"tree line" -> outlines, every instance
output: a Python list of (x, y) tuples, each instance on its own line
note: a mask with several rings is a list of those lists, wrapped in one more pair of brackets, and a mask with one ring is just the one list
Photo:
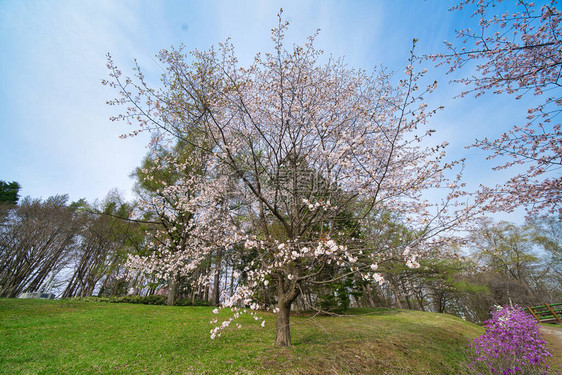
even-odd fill
[[(173, 287), (168, 280), (146, 273), (135, 273), (126, 265), (129, 257), (150, 254), (148, 243), (158, 238), (158, 228), (164, 226), (145, 213), (139, 217), (137, 203), (126, 202), (114, 191), (104, 199), (91, 205), (83, 200), (71, 203), (65, 195), (50, 197), (44, 200), (27, 197), (18, 202), (14, 199), (3, 199), (1, 210), (0, 260), (3, 265), (0, 275), (0, 296), (15, 297), (22, 293), (36, 291), (52, 273), (56, 276), (55, 288), (61, 298), (96, 296), (114, 297), (127, 295), (148, 296), (157, 294), (166, 295), (171, 306), (176, 298), (216, 306), (234, 294), (234, 290), (245, 276), (244, 265), (254, 260), (257, 254), (248, 254), (242, 247), (236, 246), (211, 253), (190, 275), (178, 277)], [(525, 306), (560, 300), (562, 293), (559, 288), (562, 282), (562, 226), (554, 217), (542, 217), (521, 225), (483, 220), (459, 244), (425, 254), (419, 261), (420, 267), (411, 269), (400, 259), (389, 258), (378, 264), (384, 283), (362, 280), (353, 275), (323, 285), (319, 288), (304, 288), (295, 302), (294, 310), (327, 314), (343, 314), (348, 307), (374, 307), (403, 308), (454, 314), (472, 321), (486, 320), (490, 306), (514, 303)], [(377, 228), (368, 229), (377, 232), (378, 244), (398, 242), (411, 235), (408, 228), (387, 212), (377, 220)], [(274, 304), (275, 288), (267, 285), (258, 290), (259, 298), (266, 304)]]

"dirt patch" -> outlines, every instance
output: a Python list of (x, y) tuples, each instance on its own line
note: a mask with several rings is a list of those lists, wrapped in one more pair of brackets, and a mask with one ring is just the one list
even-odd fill
[(552, 356), (547, 362), (551, 369), (548, 374), (562, 374), (562, 325), (556, 326), (544, 326), (544, 325), (540, 327), (540, 330), (548, 344), (549, 349), (552, 355)]

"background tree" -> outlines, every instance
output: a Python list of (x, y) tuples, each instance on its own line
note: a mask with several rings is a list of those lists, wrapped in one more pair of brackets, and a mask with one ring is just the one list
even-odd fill
[(474, 9), (473, 17), (478, 21), (478, 26), (473, 29), (468, 28), (457, 31), (458, 43), (446, 43), (451, 53), (432, 56), (442, 60), (450, 66), (450, 72), (475, 62), (477, 74), (458, 80), (471, 88), (461, 94), (475, 93), (477, 97), (487, 92), (514, 94), (518, 100), (532, 94), (542, 99), (542, 103), (528, 109), (527, 124), (518, 124), (495, 140), (484, 139), (476, 141), (473, 146), (489, 151), (489, 158), (508, 159), (497, 166), (495, 170), (510, 169), (518, 171), (520, 166), (525, 166), (525, 172), (518, 172), (503, 185), (495, 189), (485, 188), (483, 192), (484, 197), (492, 200), (488, 207), (489, 210), (511, 210), (520, 205), (526, 206), (531, 216), (543, 211), (561, 213), (562, 192), (562, 180), (560, 172), (562, 165), (562, 136), (559, 117), (562, 104), (560, 74), (562, 66), (562, 31), (561, 26), (562, 15), (555, 0), (540, 2), (521, 0), (514, 2), (498, 0), (487, 1), (465, 0), (452, 10)]
[(532, 238), (541, 255), (542, 263), (542, 269), (536, 282), (538, 286), (538, 291), (551, 300), (562, 300), (562, 223), (555, 217), (540, 217), (528, 223), (532, 232)]
[(134, 205), (124, 202), (117, 192), (113, 191), (100, 203), (98, 208), (91, 207), (85, 202), (74, 203), (80, 222), (79, 241), (72, 256), (73, 260), (68, 266), (73, 272), (61, 297), (89, 296), (95, 293), (106, 295), (125, 294), (127, 291), (120, 280), (124, 270), (123, 268), (128, 255), (132, 253), (138, 253), (144, 241), (143, 229), (138, 222), (127, 220), (133, 216)]
[[(490, 293), (471, 297), (470, 309), (480, 320), (485, 319), (491, 305), (504, 305), (513, 303), (525, 306), (542, 304), (548, 301), (558, 301), (561, 297), (559, 271), (560, 260), (553, 262), (553, 255), (545, 246), (560, 247), (560, 238), (551, 237), (548, 231), (532, 223), (519, 226), (505, 222), (496, 223), (485, 221), (471, 234), (470, 247), (474, 258), (478, 263), (470, 280), (475, 283), (486, 287)], [(543, 219), (545, 223), (556, 224), (559, 230), (560, 224), (554, 219)]]
[(16, 182), (7, 182), (0, 180), (0, 203), (4, 203), (16, 205), (19, 199), (19, 191), (22, 187)]
[(229, 231), (230, 219), (225, 213), (224, 206), (226, 200), (221, 197), (221, 191), (210, 180), (217, 182), (207, 171), (207, 149), (202, 147), (194, 147), (192, 143), (198, 141), (205, 142), (196, 125), (184, 128), (184, 136), (190, 141), (176, 140), (172, 146), (168, 145), (157, 136), (153, 140), (150, 153), (136, 172), (138, 183), (137, 191), (140, 198), (140, 208), (145, 214), (145, 218), (156, 224), (156, 231), (150, 235), (149, 248), (150, 253), (143, 256), (135, 255), (129, 258), (128, 266), (130, 270), (143, 274), (153, 281), (167, 285), (168, 304), (173, 305), (180, 281), (186, 282), (193, 301), (198, 297), (208, 300), (209, 287), (204, 285), (213, 278), (212, 299), (218, 305), (219, 299), (221, 260), (229, 238), (224, 232)]
[(71, 254), (75, 247), (78, 227), (73, 210), (67, 206), (68, 196), (54, 196), (42, 201), (38, 199), (25, 198), (20, 205), (16, 206), (11, 214), (3, 218), (0, 234), (0, 280), (0, 297), (15, 297), (23, 292), (36, 292), (49, 275), (56, 274), (67, 265)]

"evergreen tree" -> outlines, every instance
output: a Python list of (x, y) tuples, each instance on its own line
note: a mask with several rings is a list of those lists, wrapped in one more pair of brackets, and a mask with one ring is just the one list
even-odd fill
[(17, 204), (19, 197), (19, 191), (21, 187), (19, 183), (14, 181), (12, 182), (6, 182), (0, 179), (0, 203)]

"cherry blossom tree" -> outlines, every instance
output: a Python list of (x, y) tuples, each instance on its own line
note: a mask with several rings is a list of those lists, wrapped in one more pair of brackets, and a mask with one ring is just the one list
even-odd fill
[[(232, 224), (224, 205), (224, 187), (228, 185), (224, 177), (206, 180), (210, 177), (206, 172), (206, 153), (200, 149), (194, 149), (184, 142), (168, 143), (155, 136), (151, 142), (150, 153), (136, 173), (139, 180), (140, 209), (148, 215), (157, 225), (157, 229), (148, 243), (149, 255), (130, 255), (127, 264), (130, 278), (143, 274), (147, 280), (154, 280), (166, 283), (168, 288), (168, 305), (173, 305), (178, 283), (180, 277), (191, 279), (192, 286), (196, 288), (207, 281), (209, 277), (200, 268), (206, 268), (210, 255), (216, 254), (219, 269), (222, 249), (229, 246), (228, 241), (232, 237), (231, 232)], [(215, 282), (215, 293), (219, 285)], [(214, 278), (218, 280), (218, 270)], [(195, 129), (190, 129), (192, 136)]]
[[(142, 131), (152, 132), (170, 143), (181, 141), (206, 153), (205, 173), (198, 177), (196, 189), (191, 183), (176, 183), (166, 188), (181, 196), (179, 205), (168, 212), (193, 212), (194, 241), (187, 246), (182, 270), (198, 256), (208, 254), (218, 237), (227, 246), (242, 244), (249, 257), (238, 275), (239, 282), (235, 294), (223, 300), (223, 306), (231, 308), (234, 314), (211, 331), (211, 338), (219, 336), (240, 314), (251, 313), (257, 321), (256, 309), (271, 309), (276, 315), (276, 344), (286, 346), (291, 343), (289, 318), (292, 305), (304, 288), (326, 285), (353, 275), (364, 281), (384, 283), (384, 277), (377, 272), (378, 264), (390, 255), (390, 249), (380, 249), (360, 228), (378, 212), (389, 210), (415, 226), (415, 236), (396, 245), (392, 253), (411, 267), (419, 267), (417, 256), (437, 238), (474, 208), (459, 201), (463, 194), (459, 175), (448, 180), (447, 175), (459, 162), (445, 162), (445, 143), (422, 146), (434, 130), (426, 128), (426, 122), (436, 110), (429, 110), (422, 99), (434, 90), (436, 83), (421, 85), (425, 72), (415, 73), (413, 53), (401, 80), (394, 83), (384, 70), (370, 74), (363, 70), (349, 68), (341, 59), (325, 58), (314, 46), (314, 35), (304, 45), (286, 49), (283, 43), (287, 24), (279, 16), (279, 25), (272, 30), (273, 52), (257, 56), (248, 68), (239, 65), (232, 45), (228, 42), (208, 51), (185, 54), (181, 48), (161, 51), (159, 58), (166, 70), (161, 89), (150, 88), (138, 69), (136, 79), (124, 78), (110, 59), (109, 64), (111, 80), (105, 83), (118, 89), (122, 96), (109, 103), (127, 105), (127, 111), (114, 119), (128, 121), (133, 128), (132, 136)], [(432, 204), (422, 198), (428, 189), (448, 189), (441, 203)], [(143, 266), (173, 264), (174, 259), (149, 259)], [(160, 252), (165, 254), (177, 244), (164, 242)], [(269, 299), (260, 298), (265, 289), (275, 296)], [(190, 136), (192, 128), (200, 129), (203, 136)], [(184, 198), (186, 191), (197, 191), (191, 198)]]
[[(513, 94), (517, 100), (529, 101), (534, 94), (543, 102), (528, 109), (527, 123), (517, 125), (494, 140), (486, 138), (476, 141), (473, 145), (489, 152), (489, 159), (497, 158), (501, 160), (495, 170), (510, 169), (516, 171), (515, 175), (500, 187), (483, 189), (483, 197), (491, 199), (488, 209), (510, 211), (522, 205), (527, 207), (529, 214), (536, 214), (542, 211), (562, 213), (562, 182), (560, 171), (562, 164), (562, 137), (559, 118), (562, 102), (560, 94), (562, 61), (562, 31), (561, 27), (562, 13), (557, 7), (557, 0), (535, 2), (527, 0), (513, 1), (492, 0), (486, 1), (464, 0), (452, 10), (474, 9), (473, 17), (479, 21), (477, 28), (457, 30), (458, 43), (446, 42), (450, 53), (431, 56), (449, 64), (451, 72), (476, 63), (476, 74), (460, 79), (468, 88), (461, 96), (473, 93), (478, 97), (487, 92)], [(525, 172), (519, 172), (522, 165)]]

